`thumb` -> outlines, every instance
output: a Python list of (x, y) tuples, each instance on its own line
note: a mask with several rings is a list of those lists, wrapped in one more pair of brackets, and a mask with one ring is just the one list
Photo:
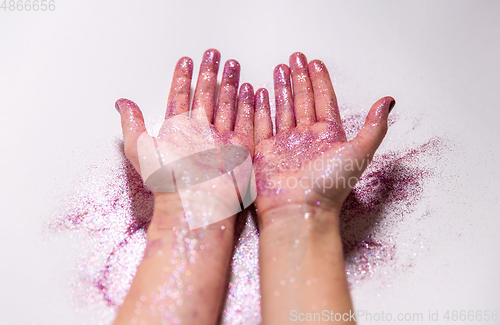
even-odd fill
[(139, 171), (139, 165), (137, 147), (137, 142), (139, 138), (146, 130), (142, 113), (138, 106), (130, 100), (121, 98), (115, 102), (115, 107), (120, 114), (124, 143), (125, 154), (137, 170)]
[(371, 160), (375, 152), (384, 138), (387, 132), (388, 126), (387, 122), (389, 114), (395, 105), (396, 102), (394, 98), (389, 96), (380, 99), (373, 105), (368, 113), (364, 126), (357, 135), (351, 142), (356, 149), (357, 154), (359, 158), (363, 157), (364, 158), (368, 157)]

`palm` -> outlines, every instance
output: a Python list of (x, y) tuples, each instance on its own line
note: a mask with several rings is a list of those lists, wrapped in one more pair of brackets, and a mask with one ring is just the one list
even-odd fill
[[(308, 64), (303, 54), (294, 54), (291, 58), (291, 75), (287, 66), (283, 65), (278, 66), (275, 71), (276, 117), (277, 134), (272, 137), (272, 130), (267, 130), (267, 136), (256, 137), (255, 162), (258, 195), (256, 204), (260, 213), (284, 205), (312, 206), (325, 209), (340, 208), (343, 202), (368, 164), (371, 157), (385, 134), (388, 109), (393, 99), (388, 97), (377, 102), (372, 108), (367, 118), (367, 123), (355, 140), (347, 141), (341, 124), (335, 96), (326, 67), (319, 61), (313, 61)], [(262, 109), (257, 102), (256, 112)], [(261, 118), (269, 120), (271, 116), (267, 115)], [(256, 120), (256, 131), (260, 125)]]
[(238, 131), (219, 130), (213, 125), (204, 120), (195, 119), (184, 115), (176, 115), (164, 121), (156, 139), (157, 145), (161, 152), (169, 153), (169, 163), (182, 158), (191, 156), (201, 152), (227, 145), (241, 146), (246, 148), (253, 156), (254, 148), (252, 135)]
[[(256, 180), (259, 191), (259, 205), (265, 210), (276, 204), (299, 204), (303, 203), (316, 206), (318, 201), (327, 206), (340, 205), (348, 194), (350, 189), (348, 181), (341, 181), (359, 177), (362, 170), (355, 171), (338, 167), (347, 165), (347, 157), (353, 157), (349, 142), (337, 141), (334, 137), (334, 133), (330, 131), (331, 125), (325, 122), (320, 122), (311, 126), (290, 130), (259, 143), (256, 149), (255, 165), (256, 169)], [(328, 171), (334, 169), (334, 174)], [(351, 186), (356, 182), (351, 181)]]
[[(160, 193), (178, 190), (184, 206), (188, 200), (196, 200), (190, 207), (202, 206), (196, 211), (205, 214), (212, 211), (220, 216), (233, 209), (234, 202), (239, 210), (239, 203), (232, 179), (224, 170), (238, 163), (243, 163), (242, 157), (248, 158), (249, 170), (254, 149), (253, 136), (254, 93), (251, 84), (243, 84), (238, 92), (240, 66), (235, 60), (226, 61), (218, 97), (216, 92), (220, 54), (215, 50), (207, 50), (204, 55), (192, 104), (189, 102), (192, 73), (192, 59), (181, 57), (176, 66), (169, 96), (165, 119), (156, 140), (147, 134), (141, 111), (133, 102), (123, 99), (117, 101), (117, 107), (121, 114), (126, 156), (143, 177), (155, 195), (168, 195)], [(236, 152), (237, 159), (225, 159), (221, 153), (223, 148), (227, 154)], [(200, 200), (201, 193), (209, 195), (211, 200)], [(145, 157), (149, 159), (150, 165), (144, 163)], [(157, 151), (162, 159), (158, 160)]]

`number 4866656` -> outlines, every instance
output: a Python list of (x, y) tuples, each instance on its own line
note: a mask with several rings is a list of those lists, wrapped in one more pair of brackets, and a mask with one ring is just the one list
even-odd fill
[(1, 5), (0, 9), (12, 11), (55, 11), (55, 0), (16, 0), (18, 1), (12, 0), (4, 0)]

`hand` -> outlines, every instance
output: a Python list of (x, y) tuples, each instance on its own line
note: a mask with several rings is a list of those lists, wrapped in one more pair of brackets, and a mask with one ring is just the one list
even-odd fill
[(276, 103), (276, 135), (273, 136), (268, 97), (263, 93), (256, 94), (255, 135), (256, 146), (254, 159), (258, 197), (255, 202), (260, 228), (260, 264), (262, 307), (262, 324), (290, 324), (297, 320), (297, 312), (312, 314), (322, 310), (329, 310), (340, 315), (344, 324), (356, 323), (351, 317), (353, 308), (346, 279), (339, 222), (339, 217), (342, 204), (368, 164), (387, 131), (387, 117), (395, 102), (393, 98), (386, 97), (376, 102), (369, 112), (364, 126), (355, 139), (348, 142), (342, 126), (335, 94), (327, 69), (321, 61), (315, 60), (308, 63), (303, 53), (295, 53), (290, 58), (290, 66), (278, 65), (274, 72), (274, 79)]
[[(391, 97), (385, 97), (377, 101), (369, 112), (364, 126), (355, 139), (348, 142), (342, 125), (335, 93), (327, 69), (321, 61), (315, 60), (308, 63), (303, 53), (295, 53), (290, 58), (290, 68), (284, 64), (277, 66), (274, 72), (274, 82), (276, 102), (276, 135), (272, 136), (272, 127), (267, 98), (256, 98), (256, 137), (255, 164), (258, 195), (256, 202), (259, 216), (264, 216), (268, 211), (287, 206), (300, 206), (302, 210), (314, 216), (315, 212), (332, 211), (340, 212), (342, 204), (368, 164), (385, 135), (387, 130), (387, 117), (396, 101)], [(270, 220), (262, 218), (264, 227)]]
[[(186, 206), (181, 204), (180, 196), (187, 192), (186, 188), (173, 192), (160, 192), (152, 188), (155, 202), (152, 219), (146, 234), (147, 243), (145, 253), (126, 298), (116, 317), (114, 324), (146, 323), (151, 324), (169, 323), (196, 324), (214, 324), (218, 321), (226, 286), (228, 268), (231, 258), (235, 216), (197, 229), (188, 229)], [(157, 143), (164, 162), (173, 153), (177, 158), (186, 157), (209, 148), (207, 138), (212, 137), (211, 144), (218, 147), (229, 144), (243, 146), (253, 155), (253, 127), (254, 103), (252, 86), (246, 83), (241, 86), (237, 100), (240, 66), (236, 60), (226, 61), (217, 104), (216, 106), (216, 91), (220, 54), (215, 50), (207, 50), (204, 55), (191, 109), (192, 117), (188, 116), (193, 61), (188, 58), (181, 58), (176, 66), (169, 96), (166, 117), (156, 140), (147, 135), (142, 113), (135, 103), (122, 98), (116, 102), (116, 107), (120, 113), (125, 146), (125, 154), (139, 173), (146, 179), (144, 166), (138, 158), (145, 159), (142, 154), (151, 155), (159, 163), (155, 148), (152, 152), (141, 152), (148, 139)], [(228, 203), (227, 197), (230, 190), (236, 192), (232, 181), (228, 188), (218, 188), (212, 196), (216, 214), (221, 212), (220, 208)], [(195, 167), (206, 168), (206, 162), (197, 155), (189, 162)], [(176, 177), (176, 188), (183, 177)], [(168, 147), (168, 151), (162, 151), (162, 145)], [(224, 160), (219, 167), (224, 170)]]
[[(217, 150), (212, 150), (211, 161), (207, 155), (197, 154), (226, 145), (237, 145), (247, 148), (252, 157), (254, 149), (253, 136), (254, 94), (251, 84), (242, 84), (237, 99), (240, 69), (239, 63), (234, 60), (227, 61), (225, 65), (217, 105), (216, 100), (217, 75), (219, 66), (220, 54), (215, 50), (207, 50), (204, 55), (189, 117), (190, 106), (189, 102), (193, 60), (181, 57), (176, 66), (169, 96), (165, 120), (155, 140), (147, 134), (142, 113), (135, 103), (125, 99), (118, 100), (116, 106), (121, 116), (126, 155), (136, 169), (143, 177), (145, 182), (150, 174), (160, 168), (155, 147), (155, 143), (162, 155), (163, 162), (167, 164), (184, 157), (189, 157), (190, 170), (183, 172), (190, 172), (192, 180), (211, 171), (219, 175), (227, 161), (223, 161), (219, 164)], [(239, 203), (231, 178), (229, 183), (218, 182), (216, 191), (212, 190), (213, 183), (203, 183), (196, 185), (196, 191), (207, 193), (212, 191), (210, 205), (204, 200), (195, 203), (205, 205), (197, 210), (217, 209), (212, 214), (229, 216), (239, 209)], [(155, 200), (179, 201), (176, 193), (174, 188), (165, 192), (150, 186), (155, 196)], [(185, 174), (176, 170), (176, 181), (178, 188)], [(143, 160), (139, 160), (139, 156), (143, 158), (150, 157), (150, 165), (145, 164)], [(239, 190), (242, 197), (245, 193), (241, 191), (247, 189), (243, 185)], [(184, 195), (189, 191), (183, 190), (180, 195)], [(183, 196), (184, 201), (190, 199)]]

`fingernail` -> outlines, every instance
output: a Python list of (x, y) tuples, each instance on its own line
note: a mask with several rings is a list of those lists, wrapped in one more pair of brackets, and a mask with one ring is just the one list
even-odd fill
[(321, 72), (323, 70), (324, 66), (323, 62), (319, 60), (315, 60), (310, 63), (310, 64), (315, 72)]
[(245, 83), (241, 85), (240, 90), (240, 97), (239, 99), (243, 101), (252, 101), (253, 99), (253, 88), (250, 83)]
[(237, 60), (231, 59), (226, 61), (225, 66), (226, 69), (232, 68), (233, 69), (240, 69), (240, 65)]
[(268, 91), (264, 88), (259, 88), (255, 94), (255, 99), (256, 105), (259, 105), (259, 107), (268, 101), (269, 96)]
[(307, 69), (307, 60), (304, 54), (299, 52), (295, 52), (297, 53), (292, 54), (290, 58), (290, 66), (292, 70), (297, 69)]
[(242, 84), (240, 88), (240, 92), (249, 92), (253, 93), (253, 89), (252, 85), (248, 83), (243, 83), (245, 84)]
[(217, 71), (219, 67), (220, 57), (220, 52), (215, 49), (208, 49), (204, 54), (204, 58), (203, 62), (207, 67), (209, 69), (215, 71)]
[(274, 77), (275, 83), (285, 84), (286, 85), (290, 83), (290, 71), (288, 67), (284, 64), (279, 64), (275, 69), (274, 73)]
[(390, 113), (394, 107), (396, 103), (396, 102), (393, 98), (389, 106), (388, 112)]
[(223, 74), (223, 79), (237, 81), (239, 80), (240, 72), (240, 64), (235, 60), (227, 60), (225, 64)]
[(193, 62), (191, 58), (187, 57), (183, 57), (178, 61), (177, 65), (178, 69), (182, 70), (186, 74), (187, 74), (191, 75), (193, 70)]

